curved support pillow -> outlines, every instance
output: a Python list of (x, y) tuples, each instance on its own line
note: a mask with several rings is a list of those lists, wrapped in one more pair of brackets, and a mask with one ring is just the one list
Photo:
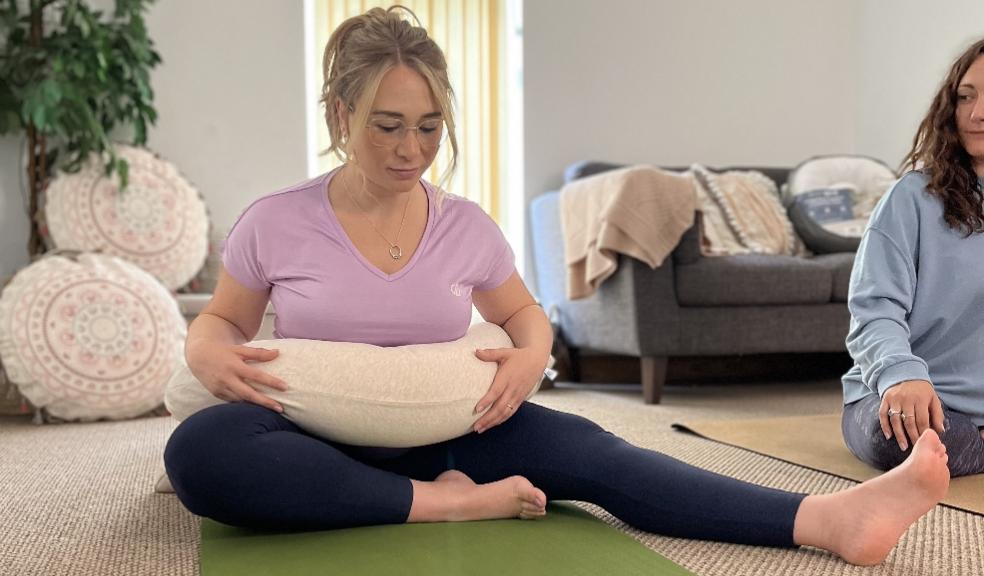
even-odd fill
[(854, 187), (849, 185), (816, 190), (797, 194), (788, 207), (789, 218), (806, 247), (815, 254), (822, 254), (857, 251), (867, 222), (867, 218), (855, 218), (853, 205)]
[[(366, 344), (293, 339), (283, 339), (251, 342), (253, 346), (278, 349), (280, 353), (276, 359), (257, 366), (286, 382), (289, 390), (281, 391), (261, 387), (262, 392), (282, 403), (286, 417), (313, 434), (333, 441), (351, 445), (399, 448), (432, 444), (467, 434), (481, 415), (473, 413), (474, 407), (489, 389), (497, 369), (497, 364), (479, 360), (474, 354), (476, 349), (514, 347), (509, 336), (496, 324), (480, 323), (471, 326), (463, 338), (451, 342), (391, 347), (382, 347)], [(177, 419), (182, 420), (201, 409), (225, 402), (209, 393), (184, 366), (167, 385), (165, 405)]]

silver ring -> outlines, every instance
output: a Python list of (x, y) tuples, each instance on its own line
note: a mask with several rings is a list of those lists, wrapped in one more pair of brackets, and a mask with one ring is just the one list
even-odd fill
[(893, 416), (897, 415), (901, 415), (902, 413), (901, 411), (897, 411), (891, 408), (890, 407), (886, 415), (890, 418)]

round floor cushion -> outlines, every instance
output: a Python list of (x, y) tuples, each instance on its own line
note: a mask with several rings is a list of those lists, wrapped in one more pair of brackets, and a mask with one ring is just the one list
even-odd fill
[[(288, 383), (288, 391), (278, 391), (261, 387), (263, 392), (282, 404), (285, 416), (313, 434), (335, 441), (352, 445), (399, 448), (426, 445), (451, 439), (468, 433), (481, 414), (474, 414), (474, 408), (490, 387), (497, 370), (497, 364), (478, 360), (474, 350), (484, 348), (512, 348), (512, 341), (502, 328), (492, 323), (472, 324), (464, 337), (451, 342), (390, 347), (380, 347), (368, 344), (292, 339), (257, 341), (250, 346), (277, 349), (281, 352), (276, 359), (256, 366)], [(211, 395), (185, 367), (176, 373), (166, 391), (166, 407), (181, 421), (199, 410), (224, 402)]]
[(53, 248), (66, 250), (95, 251), (118, 256), (136, 264), (156, 277), (170, 289), (174, 290), (187, 284), (203, 266), (208, 250), (208, 214), (199, 193), (180, 175), (175, 167), (145, 149), (117, 145), (118, 156), (128, 162), (129, 185), (120, 192), (118, 177), (105, 178), (103, 164), (94, 160), (75, 173), (60, 172), (46, 190), (45, 215)]
[(136, 266), (116, 257), (85, 253), (73, 258), (49, 255), (21, 270), (4, 290), (0, 299), (0, 357), (9, 378), (30, 403), (48, 415), (65, 420), (121, 419), (143, 414), (162, 404), (165, 385), (180, 362), (186, 330), (185, 322), (173, 297), (157, 280)]

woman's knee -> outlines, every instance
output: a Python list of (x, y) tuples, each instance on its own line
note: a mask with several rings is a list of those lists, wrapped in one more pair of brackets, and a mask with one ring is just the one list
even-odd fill
[(189, 510), (197, 514), (206, 515), (202, 502), (223, 491), (219, 486), (240, 475), (233, 468), (240, 461), (249, 439), (264, 431), (275, 429), (278, 415), (261, 406), (245, 403), (233, 403), (213, 406), (195, 413), (179, 424), (167, 442), (164, 453), (165, 468), (176, 493)]
[(517, 412), (510, 420), (516, 419), (514, 424), (520, 425), (527, 434), (543, 433), (552, 436), (563, 436), (565, 432), (581, 434), (588, 433), (599, 433), (604, 431), (598, 424), (586, 418), (570, 413), (562, 412), (531, 403), (524, 403)]
[(864, 418), (858, 418), (859, 414), (853, 412), (846, 406), (842, 422), (842, 432), (845, 443), (851, 452), (860, 460), (878, 469), (887, 470), (895, 467), (902, 463), (909, 454), (909, 450), (902, 451), (894, 437), (886, 439), (882, 430), (876, 413)]

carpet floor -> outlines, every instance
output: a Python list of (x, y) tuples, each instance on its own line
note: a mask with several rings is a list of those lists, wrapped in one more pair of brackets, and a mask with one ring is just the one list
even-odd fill
[[(199, 523), (173, 496), (153, 493), (163, 446), (174, 425), (170, 418), (151, 418), (121, 422), (35, 426), (26, 418), (2, 417), (0, 425), (0, 575), (198, 575)], [(536, 402), (587, 417), (630, 441), (719, 473), (775, 488), (812, 493), (827, 493), (853, 486), (851, 481), (672, 430), (674, 421), (824, 414), (840, 409), (840, 384), (835, 380), (781, 384), (749, 384), (668, 386), (661, 405), (644, 406), (638, 388), (565, 386), (539, 393)], [(884, 564), (871, 568), (853, 567), (822, 551), (812, 549), (782, 550), (667, 538), (633, 530), (595, 506), (583, 507), (698, 575), (715, 576), (852, 575), (937, 576), (984, 574), (984, 517), (938, 506), (908, 530)]]

